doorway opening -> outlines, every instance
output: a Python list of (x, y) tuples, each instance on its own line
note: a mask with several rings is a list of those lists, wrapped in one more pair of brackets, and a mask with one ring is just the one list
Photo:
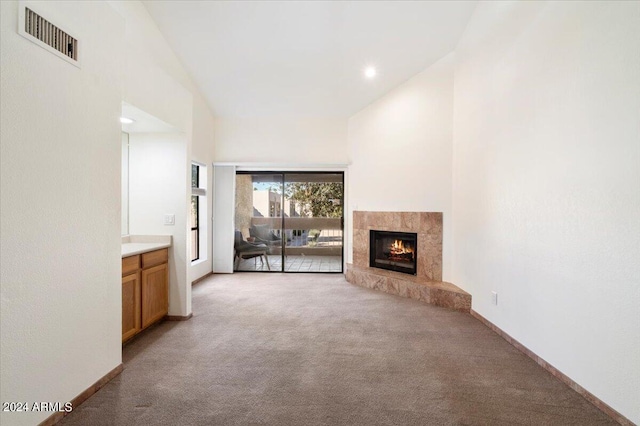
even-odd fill
[(236, 175), (235, 212), (234, 270), (241, 271), (302, 272), (343, 273), (344, 222), (344, 172), (251, 172), (237, 171)]

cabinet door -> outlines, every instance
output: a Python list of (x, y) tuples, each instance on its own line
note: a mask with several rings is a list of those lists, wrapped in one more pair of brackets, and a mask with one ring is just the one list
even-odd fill
[(168, 312), (168, 266), (166, 263), (142, 270), (142, 327), (143, 329), (165, 316)]
[(141, 292), (140, 277), (138, 272), (122, 277), (122, 341), (124, 342), (136, 334), (141, 330), (141, 311), (140, 307), (141, 301)]

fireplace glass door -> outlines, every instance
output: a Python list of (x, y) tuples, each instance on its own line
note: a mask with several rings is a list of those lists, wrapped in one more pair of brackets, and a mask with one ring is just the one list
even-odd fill
[(417, 233), (412, 233), (394, 232), (370, 230), (370, 266), (415, 275), (417, 271)]

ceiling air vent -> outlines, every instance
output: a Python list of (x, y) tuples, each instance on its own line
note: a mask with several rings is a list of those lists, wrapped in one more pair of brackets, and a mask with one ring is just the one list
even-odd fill
[(20, 10), (20, 18), (19, 33), (31, 41), (70, 63), (79, 66), (79, 41), (68, 33), (44, 18), (27, 6), (21, 5)]

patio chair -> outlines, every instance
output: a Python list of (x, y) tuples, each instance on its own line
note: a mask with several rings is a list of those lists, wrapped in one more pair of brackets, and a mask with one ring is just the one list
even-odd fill
[(259, 257), (262, 264), (266, 263), (268, 269), (270, 272), (270, 267), (267, 254), (268, 254), (268, 248), (266, 244), (258, 243), (251, 243), (244, 240), (240, 231), (236, 229), (235, 233), (234, 248), (235, 255), (234, 256), (234, 271), (237, 271), (240, 261), (243, 260), (253, 258), (255, 259)]
[(250, 236), (254, 238), (256, 242), (264, 244), (268, 247), (270, 253), (271, 251), (271, 247), (281, 246), (281, 238), (275, 235), (273, 231), (266, 225), (251, 225), (249, 230)]

